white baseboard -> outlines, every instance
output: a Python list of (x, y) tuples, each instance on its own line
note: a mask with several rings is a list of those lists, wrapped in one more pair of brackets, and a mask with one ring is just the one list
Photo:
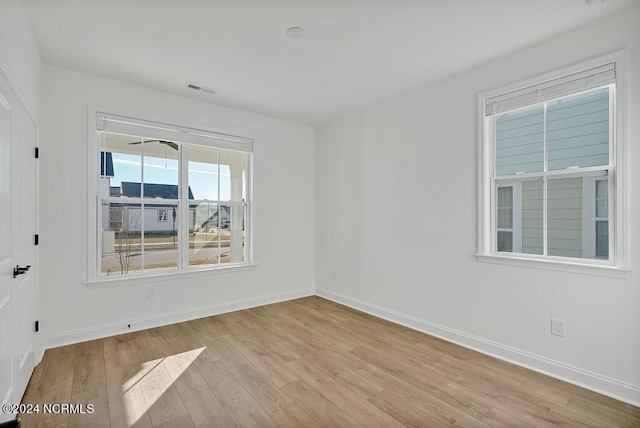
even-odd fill
[(375, 316), (451, 342), (482, 353), (544, 374), (636, 406), (640, 406), (640, 387), (560, 362), (475, 336), (408, 315), (391, 310), (325, 289), (316, 289), (316, 294), (321, 297)]
[[(243, 299), (176, 312), (128, 320), (84, 329), (80, 329), (50, 336), (43, 338), (43, 350), (111, 336), (181, 322), (255, 307), (315, 295), (315, 288), (306, 288), (252, 298)], [(126, 327), (127, 324), (131, 325), (130, 329)]]

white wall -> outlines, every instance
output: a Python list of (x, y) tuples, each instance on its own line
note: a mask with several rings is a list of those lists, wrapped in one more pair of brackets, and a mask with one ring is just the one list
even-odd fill
[[(41, 245), (43, 279), (41, 283), (41, 326), (47, 347), (124, 331), (129, 322), (136, 329), (179, 319), (205, 315), (313, 293), (315, 254), (315, 132), (313, 128), (130, 85), (48, 65), (44, 69), (44, 118), (42, 134)], [(222, 131), (254, 138), (254, 191), (256, 268), (243, 271), (211, 274), (184, 279), (141, 282), (96, 289), (87, 287), (88, 215), (88, 186), (94, 183), (87, 175), (88, 137), (88, 105), (106, 112), (123, 113), (151, 120)], [(155, 287), (157, 299), (147, 301), (147, 287)]]
[[(637, 221), (640, 215), (640, 153), (638, 146), (640, 129), (640, 6), (553, 38), (377, 106), (357, 116), (341, 119), (319, 128), (316, 148), (318, 229), (316, 279), (319, 294), (432, 333), (636, 403), (640, 402), (640, 228)], [(622, 49), (628, 49), (630, 61), (629, 77), (628, 206), (631, 275), (625, 280), (481, 263), (473, 256), (477, 251), (477, 94)], [(550, 317), (567, 320), (566, 338), (550, 335)]]
[(21, 100), (26, 106), (28, 111), (37, 123), (40, 116), (42, 81), (42, 66), (39, 52), (22, 0), (1, 0), (0, 5), (0, 67), (8, 69), (9, 77)]

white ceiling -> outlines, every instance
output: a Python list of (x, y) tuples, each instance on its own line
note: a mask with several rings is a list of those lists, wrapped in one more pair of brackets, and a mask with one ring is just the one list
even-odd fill
[[(24, 0), (44, 62), (151, 88), (306, 124), (317, 125), (336, 117), (363, 109), (371, 104), (411, 90), (640, 2), (634, 0), (583, 0), (109, 0)], [(298, 40), (288, 38), (284, 32), (293, 25), (306, 29), (306, 36)], [(188, 82), (215, 90), (217, 94), (211, 95), (184, 88)]]

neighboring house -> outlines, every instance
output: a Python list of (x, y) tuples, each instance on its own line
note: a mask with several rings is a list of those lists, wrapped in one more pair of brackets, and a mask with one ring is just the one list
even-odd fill
[[(169, 204), (144, 204), (144, 222), (142, 216), (142, 208), (139, 203), (111, 203), (103, 207), (103, 229), (117, 231), (123, 229), (123, 220), (128, 219), (128, 231), (140, 232), (144, 226), (145, 233), (171, 233), (177, 230), (177, 205)], [(144, 183), (144, 199), (177, 199), (178, 185)], [(110, 197), (117, 197), (140, 198), (142, 188), (141, 183), (129, 182), (122, 182), (120, 187), (108, 187)], [(190, 207), (190, 225), (194, 225), (195, 213), (195, 207)], [(189, 199), (194, 199), (190, 188), (189, 189)]]
[[(173, 219), (177, 222), (177, 206), (172, 204), (164, 204), (150, 203), (144, 207), (144, 222), (141, 215), (142, 210), (140, 204), (114, 202), (103, 206), (102, 215), (102, 227), (104, 231), (118, 231), (123, 229), (123, 219), (128, 218), (128, 230), (134, 232), (140, 232), (144, 224), (144, 233), (172, 233), (178, 228)], [(157, 199), (178, 200), (179, 185), (166, 184), (146, 183), (142, 187), (140, 182), (121, 182), (120, 186), (111, 186), (110, 181), (114, 174), (112, 152), (102, 152), (101, 157), (101, 172), (100, 195), (116, 198), (122, 197), (139, 198), (144, 194), (144, 199), (159, 200)], [(208, 231), (219, 226), (223, 228), (229, 227), (230, 219), (230, 208), (222, 205), (219, 210), (205, 202), (190, 204), (189, 215), (190, 233), (202, 231)], [(190, 186), (188, 192), (188, 200), (195, 200)]]

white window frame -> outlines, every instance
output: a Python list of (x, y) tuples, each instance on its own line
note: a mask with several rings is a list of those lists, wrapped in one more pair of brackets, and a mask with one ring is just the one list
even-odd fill
[[(245, 232), (244, 261), (240, 263), (226, 263), (214, 266), (196, 267), (170, 272), (120, 275), (114, 276), (101, 276), (98, 268), (100, 264), (97, 259), (101, 256), (101, 213), (98, 208), (99, 192), (99, 132), (96, 128), (97, 115), (107, 111), (109, 116), (120, 116), (135, 122), (165, 125), (168, 130), (176, 133), (193, 132), (193, 138), (206, 138), (207, 133), (219, 136), (220, 144), (214, 145), (200, 142), (195, 144), (229, 150), (234, 140), (253, 146), (253, 138), (234, 135), (226, 131), (186, 127), (148, 119), (135, 119), (145, 115), (137, 113), (114, 112), (114, 109), (103, 109), (88, 105), (88, 151), (88, 209), (89, 218), (88, 225), (87, 278), (86, 285), (91, 288), (144, 283), (205, 275), (241, 270), (253, 269), (259, 265), (255, 261), (254, 244), (253, 183), (253, 150), (249, 151), (246, 175), (246, 201), (241, 202), (245, 207)], [(143, 203), (149, 207), (161, 203), (165, 205), (172, 202), (168, 200), (160, 202), (135, 198), (128, 198), (127, 203)], [(188, 171), (187, 158), (179, 160), (182, 171), (180, 181), (186, 183)], [(182, 228), (181, 222), (188, 221), (188, 206), (182, 209), (187, 213), (178, 217), (178, 225)], [(182, 197), (187, 198), (188, 190), (187, 186), (181, 186)], [(183, 253), (179, 263), (185, 264), (186, 255)], [(239, 204), (233, 201), (224, 201), (229, 204)], [(103, 201), (109, 201), (114, 198), (102, 198)], [(180, 207), (179, 199), (174, 203)], [(115, 199), (114, 202), (123, 202)], [(182, 238), (187, 240), (188, 236)]]
[[(629, 250), (629, 243), (626, 237), (627, 221), (626, 151), (627, 131), (626, 121), (627, 67), (627, 53), (623, 51), (582, 63), (540, 76), (483, 93), (478, 96), (478, 225), (478, 251), (476, 255), (478, 261), (483, 262), (595, 275), (617, 278), (627, 278), (629, 272), (627, 263)], [(496, 203), (492, 189), (495, 157), (492, 131), (487, 124), (485, 109), (486, 100), (495, 97), (594, 68), (609, 63), (615, 63), (616, 76), (615, 91), (611, 106), (614, 116), (610, 128), (612, 143), (610, 149), (610, 164), (612, 168), (609, 174), (609, 188), (610, 260), (586, 259), (499, 252), (495, 251), (495, 217), (492, 213)]]

